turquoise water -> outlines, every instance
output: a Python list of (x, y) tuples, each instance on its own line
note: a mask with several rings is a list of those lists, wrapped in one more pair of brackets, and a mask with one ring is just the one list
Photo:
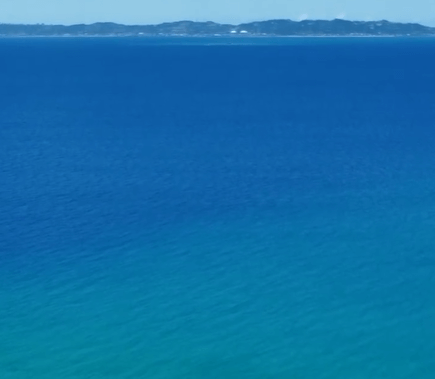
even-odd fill
[(100, 378), (274, 378), (319, 379), (432, 378), (435, 371), (435, 209), (434, 88), (435, 40), (428, 39), (279, 39), (279, 43), (248, 40), (229, 45), (212, 41), (123, 39), (0, 39), (0, 92), (0, 156), (1, 165), (0, 209), (0, 377), (5, 379)]

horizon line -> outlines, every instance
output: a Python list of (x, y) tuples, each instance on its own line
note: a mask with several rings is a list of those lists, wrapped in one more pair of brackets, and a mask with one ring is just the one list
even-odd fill
[(324, 21), (331, 22), (335, 21), (358, 22), (366, 23), (375, 22), (387, 22), (392, 24), (413, 25), (418, 25), (430, 28), (435, 28), (435, 26), (431, 26), (417, 22), (391, 21), (387, 19), (381, 19), (365, 20), (337, 18), (329, 19), (311, 19), (309, 18), (301, 20), (297, 20), (288, 18), (270, 18), (272, 19), (257, 20), (239, 23), (233, 23), (217, 22), (209, 20), (207, 21), (195, 21), (187, 19), (182, 19), (175, 21), (167, 21), (156, 23), (132, 24), (110, 21), (97, 21), (89, 23), (74, 23), (70, 24), (56, 23), (16, 23), (0, 22), (0, 25), (15, 25), (36, 26), (40, 25), (45, 26), (70, 26), (83, 25), (106, 24), (113, 24), (125, 26), (156, 26), (164, 24), (171, 24), (183, 22), (199, 23), (203, 24), (210, 23), (221, 25), (226, 25), (237, 26), (259, 22), (282, 21), (289, 21), (297, 23), (306, 22)]

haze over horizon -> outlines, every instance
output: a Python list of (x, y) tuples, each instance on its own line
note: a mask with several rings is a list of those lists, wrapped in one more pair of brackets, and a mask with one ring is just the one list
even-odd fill
[(63, 24), (68, 25), (80, 23), (111, 22), (126, 24), (154, 24), (184, 20), (201, 21), (210, 21), (236, 24), (247, 22), (275, 19), (291, 19), (295, 20), (312, 19), (330, 19), (339, 18), (351, 20), (371, 21), (384, 19), (394, 22), (414, 22), (430, 26), (435, 26), (435, 0), (416, 0), (411, 3), (409, 0), (367, 0), (363, 1), (339, 0), (333, 0), (328, 3), (321, 0), (314, 0), (296, 1), (291, 4), (285, 0), (270, 0), (266, 3), (259, 0), (209, 0), (206, 4), (202, 1), (196, 0), (162, 0), (157, 3), (148, 3), (138, 0), (74, 0), (66, 0), (61, 3), (57, 0), (2, 0), (0, 7), (0, 23), (31, 24), (41, 23), (50, 24)]

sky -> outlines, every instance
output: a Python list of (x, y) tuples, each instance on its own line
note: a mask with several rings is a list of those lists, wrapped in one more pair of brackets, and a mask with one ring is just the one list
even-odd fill
[(309, 19), (329, 19), (340, 18), (352, 20), (377, 20), (384, 19), (400, 22), (417, 22), (435, 27), (435, 0), (295, 0), (0, 0), (0, 23), (27, 23), (66, 24), (102, 22), (108, 21), (129, 24), (150, 24), (182, 20), (205, 21), (212, 21), (224, 23), (238, 23), (279, 18), (296, 20)]

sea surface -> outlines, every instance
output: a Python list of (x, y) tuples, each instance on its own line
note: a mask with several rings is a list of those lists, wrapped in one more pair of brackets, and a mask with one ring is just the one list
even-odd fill
[(435, 39), (363, 38), (190, 39), (186, 38), (0, 38), (0, 379), (8, 379), (384, 379), (434, 379), (435, 366)]

